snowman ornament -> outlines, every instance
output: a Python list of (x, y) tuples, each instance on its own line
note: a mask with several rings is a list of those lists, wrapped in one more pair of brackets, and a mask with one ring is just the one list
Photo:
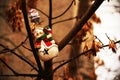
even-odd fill
[(28, 17), (32, 20), (30, 21), (36, 24), (40, 24), (40, 17), (38, 11), (35, 9), (31, 8), (29, 11), (30, 16)]
[(58, 54), (59, 53), (58, 46), (55, 42), (55, 41), (52, 37), (52, 30), (49, 28), (35, 27), (32, 31), (34, 38), (34, 44), (39, 56), (42, 61), (47, 61), (56, 57)]

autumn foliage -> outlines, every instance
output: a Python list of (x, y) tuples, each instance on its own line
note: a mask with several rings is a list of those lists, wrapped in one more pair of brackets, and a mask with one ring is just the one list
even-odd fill
[[(84, 55), (86, 56), (90, 59), (92, 56), (96, 56), (98, 54), (96, 53), (100, 51), (100, 49), (102, 49), (104, 47), (108, 46), (110, 50), (111, 48), (114, 53), (116, 53), (117, 48), (116, 43), (113, 39), (112, 41), (107, 35), (108, 40), (109, 38), (109, 43), (108, 45), (104, 45), (100, 40), (101, 39), (96, 38), (98, 37), (94, 35), (93, 32), (93, 24), (92, 24), (93, 22), (97, 23), (101, 23), (101, 21), (99, 17), (98, 18), (96, 14), (93, 14), (93, 15), (86, 23), (82, 28), (77, 34), (74, 38), (75, 38), (75, 42), (79, 42), (78, 43), (77, 45), (81, 45), (82, 42), (85, 42), (85, 44), (83, 44), (83, 52), (81, 52), (83, 56)], [(21, 3), (21, 0), (15, 0), (12, 5), (10, 5), (6, 12), (7, 18), (7, 20), (10, 25), (10, 28), (11, 26), (13, 32), (18, 31), (16, 30), (21, 31), (22, 31), (22, 29), (24, 26), (24, 21), (23, 14), (21, 9), (21, 5), (23, 5), (19, 3)], [(36, 8), (37, 6), (37, 1), (39, 0), (27, 0), (27, 10), (29, 10), (31, 8)], [(65, 80), (73, 80), (73, 78), (69, 75), (70, 71), (69, 73), (68, 68), (69, 67), (63, 66), (64, 67), (63, 70), (64, 73), (63, 78)], [(8, 58), (6, 57), (0, 56), (0, 59), (5, 61), (8, 62)], [(90, 72), (92, 73), (88, 75), (92, 78), (96, 77), (93, 75), (95, 75), (94, 72)], [(32, 63), (36, 64), (35, 59), (36, 58), (32, 58), (30, 59)], [(58, 75), (57, 80), (61, 80), (61, 79)], [(80, 76), (80, 78), (78, 79), (82, 80), (84, 79)], [(87, 41), (87, 40), (91, 42), (89, 44)], [(100, 63), (100, 65), (102, 65), (105, 63)], [(74, 0), (74, 4), (76, 4), (75, 0)], [(77, 56), (81, 56), (79, 53)], [(99, 62), (99, 60), (95, 60), (98, 62)], [(38, 78), (39, 73), (37, 76)], [(69, 63), (69, 60), (68, 61)]]
[[(20, 31), (22, 31), (20, 30), (24, 27), (23, 20), (23, 15), (21, 9), (22, 4), (21, 6), (21, 0), (16, 0), (11, 4), (10, 3), (9, 7), (6, 12), (7, 20), (11, 27), (13, 31), (13, 32), (17, 30)], [(39, 0), (27, 0), (27, 10), (29, 10), (31, 8), (36, 8), (37, 4), (37, 1)]]

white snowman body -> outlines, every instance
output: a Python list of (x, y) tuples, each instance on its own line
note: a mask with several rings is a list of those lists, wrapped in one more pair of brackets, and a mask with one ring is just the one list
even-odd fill
[(46, 61), (52, 59), (57, 56), (59, 52), (58, 47), (57, 43), (56, 45), (55, 42), (52, 37), (52, 32), (50, 28), (46, 29), (48, 28), (45, 29), (40, 27), (37, 28), (35, 28), (33, 32), (34, 37), (35, 41), (34, 39), (35, 43), (35, 47), (37, 48), (38, 52), (38, 54), (40, 58), (42, 61)]

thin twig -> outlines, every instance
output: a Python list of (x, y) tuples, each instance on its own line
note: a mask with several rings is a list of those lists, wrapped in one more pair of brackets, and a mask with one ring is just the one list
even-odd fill
[(32, 50), (23, 45), (21, 46), (23, 47), (29, 51), (31, 52)]
[[(26, 38), (18, 45), (14, 48), (13, 49), (9, 49), (13, 51), (17, 49), (25, 43), (28, 38), (28, 36), (26, 36)], [(9, 52), (9, 50), (3, 49), (4, 50), (0, 51), (0, 54), (3, 53)]]
[(38, 77), (40, 75), (36, 74), (21, 74), (11, 75), (13, 74), (9, 75), (10, 74), (6, 75), (8, 74), (4, 75), (0, 75), (0, 77), (16, 77), (20, 76), (25, 77)]
[(62, 63), (66, 61), (67, 60), (62, 60), (54, 62), (51, 64)]
[[(53, 73), (58, 69), (64, 65), (79, 57), (85, 54), (86, 53), (90, 52), (88, 51), (93, 51), (95, 49), (90, 49), (86, 51), (85, 51), (81, 53), (80, 53), (74, 57), (73, 57), (66, 61), (61, 64), (55, 68), (54, 69), (52, 72)], [(108, 44), (103, 46), (102, 45), (102, 49), (104, 47), (108, 47), (110, 45)], [(117, 40), (114, 44), (120, 43), (120, 39), (118, 42)]]
[(7, 50), (8, 50), (15, 55), (28, 64), (35, 70), (38, 71), (37, 69), (32, 62), (28, 61), (28, 59), (23, 57), (19, 55), (15, 52), (14, 51), (9, 49), (10, 48), (3, 46), (5, 45), (0, 44), (0, 46), (1, 46)]
[(1, 59), (0, 60), (0, 61), (8, 67), (8, 69), (10, 69), (16, 76), (18, 74), (15, 70), (10, 67), (6, 62)]
[(26, 36), (26, 38), (17, 46), (13, 49), (12, 48), (13, 51), (18, 48), (26, 42), (28, 38), (28, 36)]
[[(56, 24), (61, 23), (63, 22), (72, 20), (77, 18), (77, 15), (76, 17), (72, 17), (65, 19), (57, 21), (52, 23), (52, 26)], [(43, 27), (48, 27), (48, 25), (47, 25)]]
[(60, 17), (66, 13), (71, 7), (74, 1), (75, 0), (72, 0), (71, 4), (70, 4), (66, 10), (64, 12), (57, 16), (52, 18), (53, 19), (59, 18)]
[(102, 46), (104, 46), (103, 42), (96, 36), (94, 37), (99, 40), (102, 44)]
[[(101, 47), (108, 47), (110, 45), (108, 44), (103, 46)], [(114, 44), (120, 43), (120, 39), (119, 41), (114, 42)]]
[(77, 18), (77, 16), (75, 17), (71, 17), (67, 19), (62, 20), (54, 22), (53, 24), (52, 22), (52, 25), (57, 24), (63, 22), (72, 20)]
[(34, 8), (37, 10), (47, 17), (48, 19), (49, 17), (46, 13), (41, 10), (37, 8)]
[(55, 68), (54, 69), (52, 72), (53, 73), (58, 69), (64, 65), (70, 62), (75, 59), (76, 59), (81, 56), (88, 52), (93, 50), (94, 49), (90, 49), (86, 51), (85, 51), (81, 53), (80, 53), (74, 57), (73, 57), (66, 61), (61, 64)]
[(106, 37), (110, 40), (111, 40), (109, 36), (108, 37), (107, 33), (105, 33)]

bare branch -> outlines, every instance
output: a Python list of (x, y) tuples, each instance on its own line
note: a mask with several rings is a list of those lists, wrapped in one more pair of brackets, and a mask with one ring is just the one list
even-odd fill
[(75, 19), (77, 18), (77, 16), (75, 17), (71, 17), (67, 19), (62, 20), (54, 22), (53, 24), (52, 22), (52, 25), (63, 22)]
[(94, 49), (90, 49), (88, 50), (78, 54), (77, 56), (73, 57), (68, 60), (64, 62), (58, 66), (52, 71), (53, 73), (58, 69), (64, 65), (70, 62), (75, 59), (76, 59), (81, 56), (88, 52), (93, 50)]
[(109, 36), (108, 37), (107, 33), (105, 33), (106, 37), (110, 40), (111, 40)]
[(12, 50), (11, 50), (3, 45), (1, 43), (0, 46), (4, 47), (5, 49), (9, 51), (15, 55), (28, 64), (35, 70), (38, 71), (37, 69), (32, 62), (28, 61), (28, 59), (21, 56), (16, 53)]
[(29, 51), (31, 52), (32, 50), (23, 45), (21, 46), (23, 47)]
[[(86, 54), (87, 53), (94, 50), (95, 49), (90, 49), (86, 51), (85, 51), (81, 53), (80, 53), (74, 57), (71, 58), (61, 64), (55, 68), (54, 69), (52, 72), (53, 73), (58, 69), (64, 65), (70, 62), (75, 59), (76, 59), (81, 56)], [(114, 44), (120, 43), (120, 39), (118, 42), (117, 40)], [(107, 45), (105, 45), (101, 48), (105, 47), (108, 47), (109, 45), (108, 43)], [(91, 53), (89, 53), (89, 54), (90, 54)]]
[(8, 67), (8, 69), (10, 69), (16, 76), (18, 74), (15, 70), (11, 68), (8, 64), (1, 59), (0, 60), (0, 61)]
[[(13, 51), (17, 49), (25, 43), (28, 38), (28, 36), (26, 36), (26, 37), (20, 44), (15, 47), (15, 48), (9, 50)], [(10, 52), (9, 51), (8, 49), (3, 49), (5, 50), (0, 51), (0, 55), (2, 53)]]
[(20, 76), (25, 77), (38, 77), (40, 75), (36, 74), (21, 74), (11, 75), (7, 74), (9, 75), (0, 75), (0, 77), (15, 77), (16, 75), (16, 77)]
[(49, 27), (52, 28), (52, 0), (49, 0)]
[(39, 58), (39, 57), (36, 50), (34, 46), (32, 35), (29, 23), (28, 18), (27, 12), (26, 9), (26, 0), (22, 0), (22, 5), (21, 3), (22, 7), (22, 10), (25, 22), (25, 25), (28, 35), (31, 48), (32, 48), (33, 54), (37, 63), (37, 65), (39, 69), (39, 74), (44, 72), (43, 71)]
[(55, 19), (62, 16), (63, 15), (70, 9), (74, 1), (75, 0), (72, 0), (71, 4), (70, 4), (66, 10), (64, 12), (57, 16), (52, 18), (53, 19)]
[(63, 38), (59, 44), (59, 50), (63, 49), (64, 48), (66, 44), (68, 44), (70, 40), (75, 36), (73, 35), (76, 35), (78, 31), (82, 29), (83, 26), (87, 21), (94, 13), (99, 7), (102, 3), (104, 0), (95, 0), (95, 1), (85, 14), (86, 15), (82, 16), (81, 20), (78, 21), (73, 29)]
[[(44, 67), (45, 71), (44, 69), (45, 75), (49, 75), (51, 73), (52, 69), (52, 58), (51, 60), (44, 62)], [(52, 0), (49, 0), (49, 27), (52, 28)], [(50, 75), (52, 76), (47, 76), (43, 79), (48, 80), (53, 80), (53, 74)]]
[(17, 76), (15, 77), (19, 76), (30, 77), (38, 77), (38, 74), (20, 74), (13, 69), (5, 62), (1, 59), (0, 60), (0, 61), (8, 67), (8, 69), (9, 69), (15, 74), (13, 75), (0, 75), (1, 77), (8, 76)]
[(34, 8), (37, 10), (47, 17), (48, 19), (49, 17), (49, 16), (41, 10), (37, 8)]
[[(72, 17), (65, 19), (54, 22), (51, 24), (54, 25), (60, 23), (67, 21), (69, 21), (77, 18), (77, 15), (76, 17)], [(48, 25), (47, 25), (43, 27), (48, 27)]]
[(96, 36), (94, 37), (99, 40), (102, 44), (102, 46), (104, 46), (103, 42)]
[[(114, 44), (120, 43), (120, 39), (119, 41), (114, 42)], [(108, 47), (110, 45), (108, 44), (106, 45), (102, 46), (104, 47)]]

